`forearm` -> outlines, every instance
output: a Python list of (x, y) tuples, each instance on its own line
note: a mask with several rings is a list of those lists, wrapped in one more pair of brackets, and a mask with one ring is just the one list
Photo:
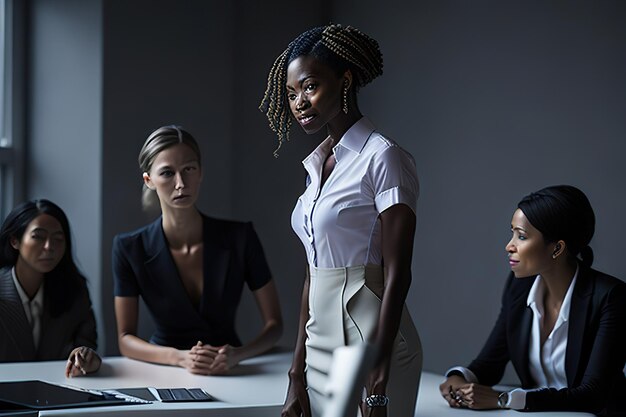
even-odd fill
[(308, 300), (309, 294), (309, 278), (307, 272), (307, 277), (305, 280), (302, 293), (300, 314), (298, 331), (291, 368), (289, 372), (290, 376), (303, 376), (304, 374), (306, 353), (305, 349), (306, 333), (305, 327), (309, 317), (309, 304)]
[(402, 272), (390, 269), (385, 271), (386, 279), (386, 283), (382, 299), (378, 323), (376, 330), (369, 341), (374, 343), (378, 350), (378, 359), (374, 370), (376, 377), (374, 383), (374, 388), (378, 387), (383, 391), (387, 381), (390, 361), (394, 346), (394, 342), (397, 336), (399, 329), (405, 302), (411, 280), (410, 269)]
[(248, 358), (261, 354), (276, 345), (282, 334), (283, 330), (282, 323), (274, 320), (273, 320), (266, 323), (260, 333), (250, 342), (236, 349), (235, 356), (237, 363)]
[(184, 358), (183, 352), (171, 347), (160, 346), (149, 343), (133, 334), (124, 334), (117, 337), (120, 351), (123, 355), (132, 359), (161, 364), (176, 366), (180, 366)]

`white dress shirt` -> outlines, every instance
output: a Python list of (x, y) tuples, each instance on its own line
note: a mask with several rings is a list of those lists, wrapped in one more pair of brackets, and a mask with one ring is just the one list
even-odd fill
[[(304, 244), (309, 264), (322, 268), (346, 267), (371, 264), (380, 265), (382, 261), (382, 244), (379, 214), (395, 204), (405, 204), (415, 212), (418, 193), (418, 182), (413, 157), (394, 142), (378, 133), (368, 119), (362, 118), (348, 130), (334, 147), (330, 149), (331, 139), (327, 138), (302, 162), (308, 174), (306, 191), (299, 198), (292, 214), (292, 228)], [(320, 185), (323, 165), (331, 150), (336, 158), (336, 165), (321, 189)]]
[(533, 319), (529, 345), (529, 369), (537, 387), (547, 387), (560, 389), (567, 387), (567, 379), (565, 371), (565, 359), (568, 336), (569, 316), (573, 291), (577, 279), (578, 267), (562, 302), (558, 317), (552, 330), (542, 346), (540, 338), (541, 324), (545, 311), (543, 302), (545, 291), (545, 284), (541, 276), (537, 276), (527, 298), (527, 305), (533, 310)]
[(41, 285), (34, 297), (31, 300), (22, 287), (15, 273), (15, 266), (12, 269), (12, 277), (19, 296), (22, 302), (25, 313), (31, 327), (35, 348), (37, 350), (41, 332), (41, 319), (43, 311), (44, 285)]
[[(529, 369), (537, 388), (554, 388), (558, 389), (567, 388), (567, 376), (565, 370), (565, 360), (568, 337), (569, 321), (572, 294), (576, 283), (579, 269), (578, 267), (562, 302), (558, 317), (552, 330), (541, 347), (541, 323), (545, 312), (543, 300), (545, 293), (545, 284), (540, 274), (536, 277), (527, 297), (527, 306), (532, 309), (533, 315), (529, 343)], [(509, 393), (507, 407), (514, 409), (525, 409), (526, 393), (534, 390), (525, 390), (518, 388)], [(446, 372), (447, 376), (453, 371), (461, 372), (467, 381), (479, 383), (474, 373), (467, 368), (458, 366), (450, 369)]]

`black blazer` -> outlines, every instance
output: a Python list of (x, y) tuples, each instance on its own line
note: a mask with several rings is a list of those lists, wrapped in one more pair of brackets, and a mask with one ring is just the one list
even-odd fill
[(252, 291), (261, 288), (272, 279), (259, 239), (250, 223), (220, 220), (203, 216), (203, 292), (199, 305), (194, 305), (183, 285), (163, 231), (161, 216), (152, 223), (133, 232), (118, 235), (114, 238), (112, 259), (113, 265), (115, 296), (142, 296), (155, 322), (156, 328), (150, 342), (180, 349), (189, 349), (199, 341), (216, 346), (227, 344), (240, 347), (241, 342), (235, 330), (235, 316), (245, 281)]
[(67, 359), (72, 349), (79, 346), (86, 346), (96, 349), (96, 323), (87, 288), (83, 280), (82, 287), (77, 289), (78, 296), (74, 299), (67, 310), (55, 316), (51, 311), (51, 293), (61, 287), (68, 284), (55, 279), (44, 279), (44, 297), (39, 346), (36, 350), (30, 326), (20, 298), (12, 278), (11, 267), (0, 268), (0, 362), (58, 360)]
[[(582, 411), (605, 415), (624, 412), (626, 407), (620, 397), (626, 390), (626, 379), (622, 370), (626, 362), (626, 284), (618, 279), (581, 265), (571, 302), (565, 364), (568, 388), (558, 390), (554, 388), (528, 392), (526, 396), (526, 411)], [(469, 366), (481, 384), (492, 386), (498, 383), (502, 377), (507, 361), (511, 361), (520, 379), (523, 388), (530, 389), (535, 387), (529, 368), (529, 344), (533, 313), (527, 305), (527, 298), (534, 281), (533, 277), (515, 278), (511, 272), (505, 287), (500, 314), (486, 343), (479, 355)]]

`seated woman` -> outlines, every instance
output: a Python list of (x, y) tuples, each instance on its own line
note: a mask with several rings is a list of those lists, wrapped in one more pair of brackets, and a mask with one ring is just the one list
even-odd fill
[(42, 199), (22, 203), (9, 213), (0, 230), (0, 362), (57, 360), (68, 358), (66, 376), (76, 376), (98, 371), (102, 360), (96, 352), (96, 324), (85, 279), (78, 270), (72, 256), (72, 244), (69, 222), (63, 210), (52, 202)]
[[(274, 345), (282, 334), (282, 318), (276, 289), (259, 240), (251, 224), (216, 219), (203, 215), (195, 206), (202, 178), (200, 151), (197, 142), (189, 133), (177, 126), (165, 126), (154, 131), (146, 140), (139, 154), (139, 165), (144, 175), (144, 206), (157, 194), (162, 214), (156, 221), (135, 231), (116, 236), (113, 243), (113, 268), (115, 284), (115, 308), (118, 330), (118, 342), (121, 353), (130, 358), (183, 367), (195, 374), (223, 374), (244, 359), (261, 353)], [(250, 289), (257, 303), (264, 326), (256, 338), (243, 346), (235, 330), (235, 316), (245, 282)], [(143, 298), (156, 324), (156, 330), (148, 343), (137, 335), (139, 295)]]
[[(589, 246), (595, 227), (595, 216), (587, 197), (576, 187), (562, 185), (545, 188), (522, 199), (512, 217), (512, 238), (506, 247), (512, 272), (505, 286), (500, 314), (486, 343), (479, 355), (467, 368), (455, 367), (447, 372), (447, 378), (440, 386), (441, 393), (451, 406), (478, 409), (508, 408), (527, 411), (577, 411), (608, 415), (626, 412), (621, 396), (626, 390), (626, 380), (623, 371), (626, 360), (626, 283), (591, 268), (593, 253)], [(490, 388), (500, 381), (510, 359), (523, 386), (512, 391), (498, 392)]]

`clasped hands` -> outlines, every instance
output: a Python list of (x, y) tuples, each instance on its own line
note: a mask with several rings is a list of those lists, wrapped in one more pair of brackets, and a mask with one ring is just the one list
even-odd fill
[(181, 366), (187, 369), (190, 373), (204, 375), (219, 375), (226, 374), (232, 368), (238, 364), (239, 360), (237, 357), (237, 348), (230, 345), (214, 346), (203, 344), (200, 340), (188, 351), (184, 351), (184, 355)]
[(490, 387), (476, 383), (469, 383), (463, 377), (456, 375), (452, 375), (445, 380), (440, 386), (440, 392), (443, 397), (451, 407), (460, 408), (467, 408), (481, 410), (498, 408), (498, 397), (499, 393)]

